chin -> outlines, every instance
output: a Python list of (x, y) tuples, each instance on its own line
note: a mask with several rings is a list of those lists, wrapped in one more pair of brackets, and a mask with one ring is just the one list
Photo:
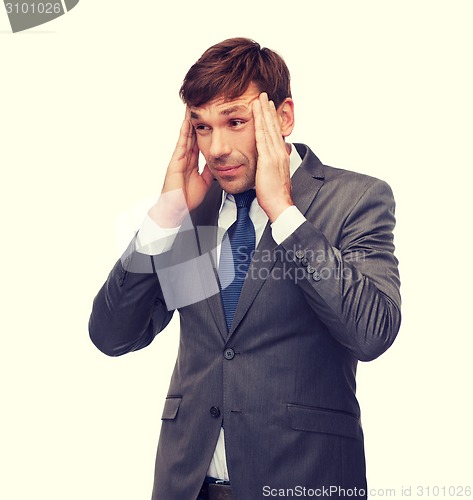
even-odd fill
[(254, 187), (254, 181), (249, 183), (247, 179), (237, 179), (233, 180), (225, 179), (217, 179), (222, 189), (228, 193), (233, 194), (237, 194), (245, 191)]
[(247, 190), (255, 187), (255, 181), (254, 177), (248, 178), (247, 176), (243, 176), (239, 175), (241, 176), (229, 177), (215, 176), (221, 188), (228, 193), (233, 194), (237, 194), (243, 192)]

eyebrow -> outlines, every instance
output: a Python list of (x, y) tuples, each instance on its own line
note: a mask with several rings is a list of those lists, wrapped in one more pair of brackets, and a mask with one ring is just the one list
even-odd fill
[(234, 113), (243, 111), (247, 111), (247, 106), (240, 105), (236, 105), (231, 107), (223, 109), (220, 113), (222, 115), (227, 116)]
[[(239, 112), (244, 112), (248, 111), (248, 107), (243, 105), (236, 105), (226, 108), (222, 109), (219, 114), (224, 116), (228, 116), (234, 113)], [(195, 111), (191, 111), (191, 115), (190, 115), (192, 119), (200, 119), (200, 115), (196, 112)]]

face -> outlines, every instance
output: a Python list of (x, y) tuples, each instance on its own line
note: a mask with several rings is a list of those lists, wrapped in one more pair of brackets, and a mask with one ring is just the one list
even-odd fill
[(252, 110), (252, 102), (259, 96), (260, 92), (256, 85), (252, 83), (244, 94), (234, 100), (224, 100), (224, 98), (217, 98), (199, 107), (191, 107), (191, 122), (195, 130), (199, 149), (203, 155), (212, 173), (224, 190), (233, 194), (242, 192), (255, 186), (255, 180), (257, 160), (257, 154), (254, 122)]

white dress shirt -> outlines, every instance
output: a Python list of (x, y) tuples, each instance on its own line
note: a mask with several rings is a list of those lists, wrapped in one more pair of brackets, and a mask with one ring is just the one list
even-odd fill
[[(136, 250), (141, 253), (152, 255), (160, 254), (170, 249), (180, 228), (163, 228), (158, 225), (147, 215), (137, 236), (136, 243)], [(273, 239), (278, 245), (294, 232), (306, 219), (294, 205), (285, 209), (271, 225)], [(229, 480), (225, 451), (224, 428), (222, 427), (213, 457), (208, 470), (207, 475), (218, 479)], [(228, 228), (237, 220), (237, 210), (233, 195), (223, 192), (221, 205), (219, 213), (218, 224), (221, 230), (217, 233), (222, 237)], [(266, 213), (261, 209), (256, 198), (250, 208), (249, 216), (255, 228), (257, 246), (261, 238), (268, 220)], [(302, 160), (295, 147), (291, 145), (290, 160), (290, 173), (291, 177), (300, 165)], [(220, 247), (220, 243), (217, 249), (217, 262), (218, 262)]]

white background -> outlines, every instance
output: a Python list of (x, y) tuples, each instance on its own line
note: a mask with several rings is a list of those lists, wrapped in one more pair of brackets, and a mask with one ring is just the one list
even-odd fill
[(472, 309), (471, 277), (472, 61), (472, 3), (468, 1), (246, 1), (233, 2), (184, 0), (163, 5), (158, 1), (82, 0), (74, 10), (52, 22), (23, 33), (11, 34), (6, 13), (0, 9), (0, 35), (1, 295), (1, 359), (0, 498), (7, 500), (43, 499), (54, 500), (138, 500), (150, 498), (161, 411), (175, 357), (178, 329), (175, 321), (147, 349), (118, 359), (104, 357), (89, 341), (87, 326), (92, 300), (124, 246), (117, 244), (115, 224), (132, 229), (134, 208), (159, 192), (184, 111), (177, 93), (186, 71), (207, 47), (226, 38), (245, 35), (281, 53), (291, 70), (297, 122), (292, 140), (308, 143), (324, 163), (381, 177), (393, 186), (398, 206), (397, 255), (401, 263), (404, 310), (402, 329), (394, 346), (377, 361), (359, 366), (359, 396), (365, 433), (369, 485), (375, 495), (381, 489), (394, 488), (399, 498), (403, 487), (431, 486), (473, 486), (471, 394)]

